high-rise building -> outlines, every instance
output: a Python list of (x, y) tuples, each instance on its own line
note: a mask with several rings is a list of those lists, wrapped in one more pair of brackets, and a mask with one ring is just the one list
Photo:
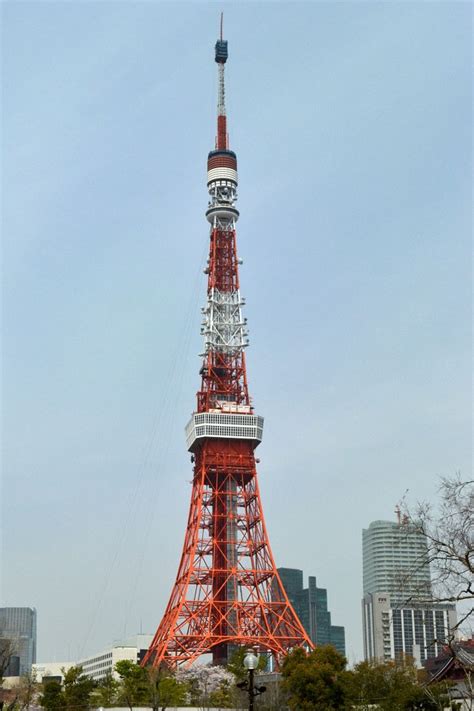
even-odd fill
[(365, 659), (386, 661), (406, 655), (412, 656), (419, 663), (436, 656), (449, 636), (451, 630), (456, 623), (455, 605), (440, 605), (432, 601), (432, 589), (426, 537), (405, 522), (374, 521), (363, 532), (363, 596), (362, 605), (364, 652)]
[(0, 609), (0, 639), (10, 640), (11, 644), (12, 653), (8, 667), (4, 676), (19, 676), (30, 673), (32, 664), (36, 662), (37, 628), (37, 618), (35, 609), (27, 607), (5, 607)]
[(390, 593), (393, 603), (405, 603), (412, 598), (419, 599), (431, 599), (431, 578), (427, 552), (427, 544), (426, 537), (416, 529), (406, 524), (388, 521), (373, 521), (367, 529), (363, 529), (363, 590), (364, 594), (381, 591)]
[(303, 587), (303, 570), (287, 568), (278, 568), (278, 572), (288, 597), (312, 642), (317, 645), (323, 645), (332, 644), (340, 653), (345, 654), (345, 627), (332, 625), (331, 620), (331, 614), (328, 610), (327, 589), (317, 587), (315, 576), (309, 576), (307, 589)]

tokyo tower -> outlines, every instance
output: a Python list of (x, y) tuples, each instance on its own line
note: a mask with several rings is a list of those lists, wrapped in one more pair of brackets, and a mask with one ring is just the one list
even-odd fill
[(257, 478), (254, 450), (262, 440), (263, 418), (255, 413), (249, 396), (244, 350), (248, 345), (246, 319), (242, 317), (243, 299), (240, 294), (236, 240), (237, 158), (229, 148), (225, 102), (224, 69), (228, 54), (227, 41), (222, 40), (222, 31), (215, 47), (218, 76), (217, 133), (215, 150), (209, 153), (207, 165), (208, 206), (206, 217), (210, 224), (210, 246), (207, 267), (207, 302), (202, 311), (204, 348), (196, 410), (186, 428), (187, 444), (194, 467), (191, 500), (183, 549), (175, 583), (166, 610), (143, 663), (158, 666), (163, 663), (171, 667), (190, 664), (202, 655), (211, 653), (214, 664), (226, 664), (233, 650), (243, 645), (271, 654), (277, 663), (294, 646), (313, 647), (288, 599), (276, 569), (265, 524)]

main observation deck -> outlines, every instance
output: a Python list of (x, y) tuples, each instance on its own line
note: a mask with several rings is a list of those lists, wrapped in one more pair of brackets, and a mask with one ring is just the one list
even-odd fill
[(188, 452), (192, 451), (196, 442), (207, 438), (228, 439), (249, 440), (253, 441), (255, 447), (262, 441), (264, 418), (250, 413), (248, 406), (235, 406), (235, 408), (223, 410), (214, 409), (207, 412), (193, 414), (185, 429)]

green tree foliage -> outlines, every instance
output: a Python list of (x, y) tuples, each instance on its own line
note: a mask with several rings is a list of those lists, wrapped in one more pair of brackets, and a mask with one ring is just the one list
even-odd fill
[(98, 682), (94, 695), (94, 701), (96, 706), (99, 707), (109, 708), (116, 705), (119, 688), (119, 682), (109, 673), (102, 680)]
[(287, 694), (289, 708), (301, 711), (308, 709), (323, 709), (327, 711), (344, 708), (347, 697), (346, 674), (346, 658), (331, 646), (320, 646), (307, 655), (303, 649), (298, 648), (289, 653), (282, 664), (282, 687)]
[(50, 681), (45, 683), (43, 687), (43, 692), (39, 699), (41, 706), (48, 711), (87, 711), (92, 705), (91, 697), (96, 685), (92, 679), (84, 675), (82, 667), (75, 666), (70, 668), (66, 673), (63, 668), (64, 682), (62, 685), (56, 681)]
[(150, 706), (155, 711), (164, 711), (168, 708), (186, 704), (188, 688), (187, 683), (182, 683), (170, 674), (169, 670), (162, 668), (155, 669), (150, 667), (143, 668), (137, 663), (127, 660), (121, 660), (115, 664), (115, 669), (121, 679), (117, 684), (116, 700), (120, 704), (126, 704), (132, 711), (134, 706)]
[(42, 693), (39, 698), (40, 705), (47, 711), (62, 711), (65, 707), (65, 702), (64, 695), (61, 683), (57, 681), (49, 681), (44, 684)]
[(408, 691), (413, 687), (413, 680), (412, 667), (408, 671), (403, 667), (398, 667), (392, 662), (380, 664), (364, 661), (355, 666), (354, 670), (348, 674), (348, 688), (351, 698), (362, 709), (369, 708), (371, 704), (383, 705), (383, 709), (391, 709), (395, 699), (399, 697), (400, 709), (403, 708), (402, 697), (408, 696)]
[(64, 695), (65, 707), (67, 711), (87, 711), (91, 705), (91, 695), (97, 683), (89, 677), (83, 674), (83, 670), (81, 666), (73, 666), (64, 675), (63, 691)]
[(296, 649), (287, 656), (282, 667), (282, 688), (287, 692), (289, 709), (317, 709), (321, 711), (332, 711), (338, 709), (364, 711), (373, 711), (374, 707), (382, 711), (440, 711), (457, 708), (457, 704), (449, 701), (449, 684), (433, 684), (426, 686), (417, 671), (412, 660), (406, 659), (399, 663), (391, 662), (378, 663), (362, 662), (349, 671), (345, 669), (346, 659), (332, 647), (318, 647), (308, 655), (301, 649)]
[(118, 703), (126, 705), (132, 711), (134, 705), (139, 706), (147, 706), (150, 694), (149, 680), (147, 670), (136, 663), (129, 660), (120, 660), (115, 665), (115, 670), (118, 674), (120, 678), (118, 697)]
[(154, 711), (166, 711), (167, 708), (186, 704), (188, 691), (187, 684), (178, 682), (175, 677), (171, 676), (169, 670), (164, 667), (158, 668), (147, 667), (146, 670), (148, 679), (149, 691), (149, 701), (150, 705)]
[(287, 695), (290, 709), (318, 709), (326, 711), (357, 709), (357, 711), (373, 711), (374, 707), (382, 711), (442, 711), (446, 709), (456, 709), (457, 705), (449, 701), (449, 686), (444, 683), (426, 686), (417, 671), (412, 660), (408, 658), (399, 663), (391, 662), (380, 663), (362, 662), (356, 665), (352, 671), (346, 671), (346, 659), (332, 647), (318, 647), (308, 655), (301, 649), (295, 650), (286, 657), (282, 669), (282, 686)]
[(234, 684), (226, 681), (223, 681), (220, 686), (209, 695), (209, 706), (212, 708), (234, 708), (235, 695), (236, 689)]
[(179, 682), (173, 677), (165, 677), (160, 680), (158, 685), (159, 699), (159, 704), (162, 711), (166, 711), (167, 708), (183, 705), (186, 703), (187, 697), (187, 689), (186, 685)]
[(434, 685), (430, 687), (426, 687), (418, 680), (417, 671), (411, 659), (404, 659), (403, 663), (387, 662), (383, 663), (363, 662), (357, 664), (353, 670), (347, 673), (346, 681), (347, 685), (347, 697), (362, 711), (371, 708), (375, 705), (383, 711), (410, 711), (414, 709), (422, 709), (426, 711), (442, 711), (446, 708), (450, 708), (449, 701), (445, 686)]

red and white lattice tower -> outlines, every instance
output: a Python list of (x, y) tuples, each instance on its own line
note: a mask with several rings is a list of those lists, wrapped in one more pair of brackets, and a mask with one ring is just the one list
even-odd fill
[(248, 391), (244, 350), (248, 344), (246, 322), (242, 315), (244, 301), (240, 295), (235, 227), (239, 214), (235, 206), (237, 195), (237, 162), (235, 152), (229, 151), (225, 109), (224, 68), (227, 57), (227, 42), (223, 40), (222, 36), (216, 43), (215, 57), (218, 67), (218, 104), (216, 149), (209, 153), (207, 183), (210, 198), (206, 216), (210, 224), (210, 249), (208, 263), (207, 303), (203, 310), (202, 332), (204, 339), (201, 388), (197, 394), (197, 408), (186, 428), (187, 444), (194, 463), (194, 474), (189, 514), (183, 550), (176, 580), (163, 618), (143, 663), (157, 666), (164, 663), (172, 667), (191, 663), (203, 654), (212, 653), (214, 663), (226, 663), (233, 649), (243, 644), (273, 654), (277, 664), (282, 656), (295, 646), (313, 647), (288, 599), (276, 569), (265, 524), (258, 485), (254, 449), (262, 441), (263, 418), (254, 413)]

